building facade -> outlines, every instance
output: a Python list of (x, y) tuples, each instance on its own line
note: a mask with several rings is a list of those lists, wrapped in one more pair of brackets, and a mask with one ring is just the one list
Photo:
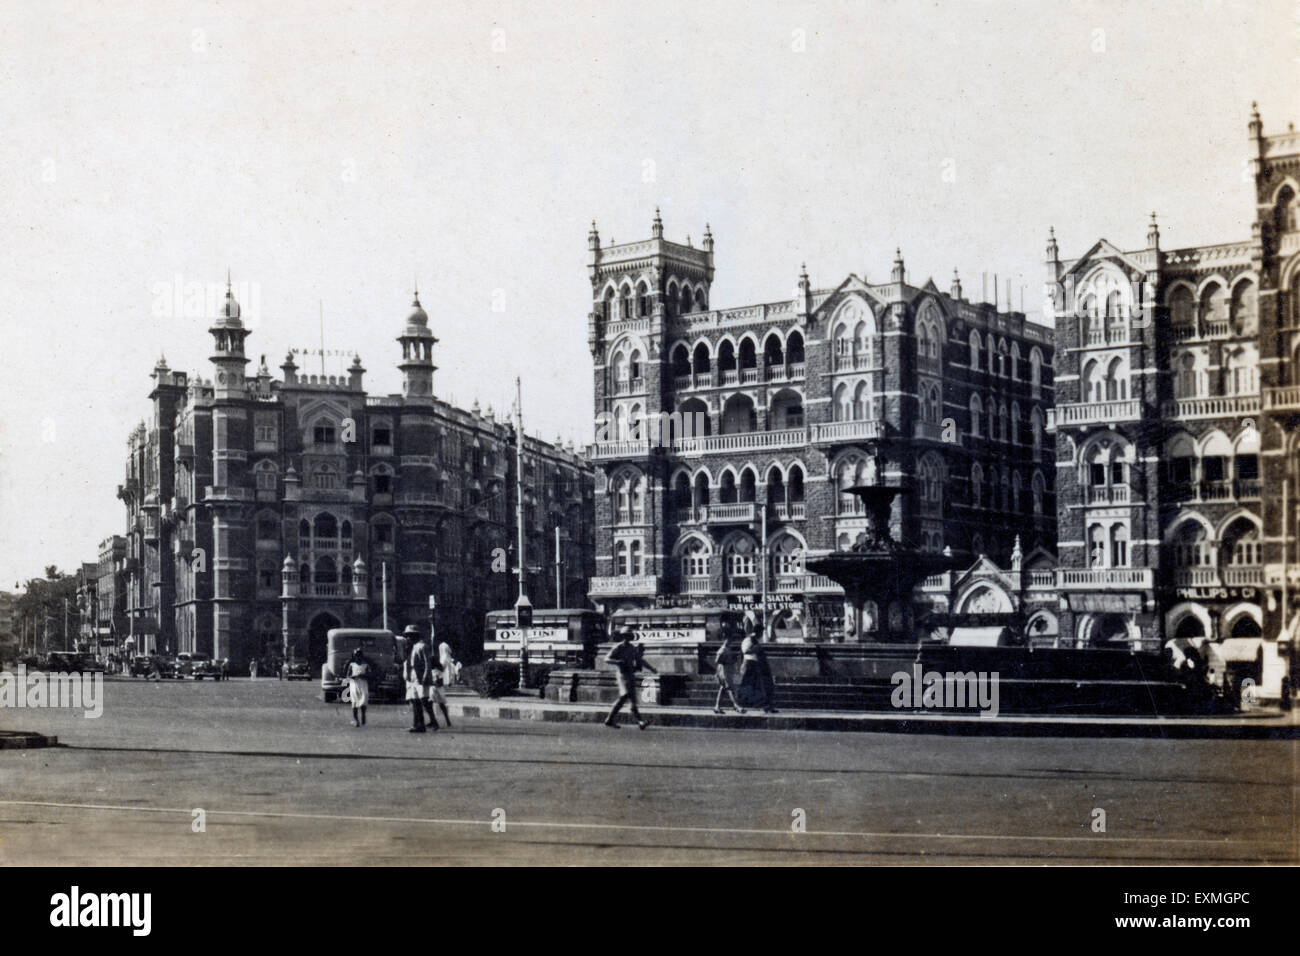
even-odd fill
[[(480, 645), (485, 612), (513, 605), (516, 588), (516, 429), (489, 413), (455, 408), (433, 394), (433, 335), (417, 296), (400, 334), (402, 393), (386, 396), (367, 395), (360, 358), (341, 376), (302, 374), (290, 352), (275, 379), (264, 362), (249, 376), (238, 304), (230, 291), (213, 327), (212, 377), (203, 380), (169, 369), (161, 359), (153, 372), (153, 419), (133, 431), (123, 494), (128, 520), (123, 559), (129, 630), (145, 648), (229, 658), (238, 669), (254, 658), (289, 653), (314, 665), (323, 661), (328, 628), (433, 623), (455, 639), (470, 659)], [(555, 606), (557, 585), (580, 604), (592, 572), (593, 474), (584, 458), (569, 449), (524, 437), (523, 506), (529, 593), (536, 607)]]
[(900, 253), (887, 282), (872, 284), (852, 274), (833, 288), (813, 289), (805, 270), (793, 299), (723, 310), (710, 309), (714, 240), (706, 227), (701, 248), (666, 240), (657, 211), (648, 240), (603, 246), (594, 224), (589, 239), (592, 294), (588, 333), (595, 375), (596, 569), (590, 596), (601, 607), (689, 604), (750, 607), (766, 598), (777, 640), (855, 640), (869, 637), (874, 621), (848, 622), (839, 586), (803, 570), (806, 559), (851, 547), (867, 523), (858, 499), (844, 490), (857, 484), (896, 483), (909, 490), (895, 501), (891, 530), (896, 540), (931, 551), (951, 550), (962, 568), (984, 555), (1007, 568), (1018, 537), (1027, 551), (1055, 549), (1053, 442), (1046, 425), (1054, 389), (1052, 329), (1026, 321), (1024, 315), (966, 299), (955, 271), (949, 290), (908, 283)]
[(1286, 526), (1297, 484), (1295, 437), (1300, 407), (1293, 369), (1300, 339), (1293, 288), (1300, 246), (1295, 224), (1300, 137), (1293, 132), (1265, 138), (1257, 112), (1250, 121), (1257, 208), (1250, 240), (1165, 250), (1153, 213), (1145, 248), (1125, 251), (1101, 239), (1076, 260), (1061, 260), (1054, 234), (1047, 244), (1047, 284), (1056, 309), (1058, 375), (1052, 428), (1056, 432), (1059, 548), (1063, 639), (1077, 646), (1129, 646), (1153, 649), (1174, 638), (1215, 642), (1228, 655), (1258, 652), (1265, 683), (1276, 697), (1280, 671), (1276, 640), (1289, 625), (1286, 577), (1295, 560), (1293, 524)]

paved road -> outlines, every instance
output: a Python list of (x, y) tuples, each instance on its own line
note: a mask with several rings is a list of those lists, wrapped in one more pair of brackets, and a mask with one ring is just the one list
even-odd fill
[[(469, 720), (433, 735), (406, 734), (406, 709), (374, 706), (368, 728), (353, 730), (342, 707), (320, 703), (312, 684), (246, 680), (221, 683), (109, 681), (103, 717), (94, 721), (65, 711), (0, 711), (0, 727), (58, 734), (61, 748), (0, 752), (0, 864), (219, 863), (713, 863), (1296, 862), (1296, 741), (992, 738), (853, 733), (606, 728), (595, 725)], [(206, 832), (192, 833), (193, 808), (206, 810)], [(1090, 828), (1096, 808), (1106, 811), (1104, 834)], [(490, 826), (497, 810), (504, 812), (504, 833)], [(791, 832), (801, 809), (807, 832)]]

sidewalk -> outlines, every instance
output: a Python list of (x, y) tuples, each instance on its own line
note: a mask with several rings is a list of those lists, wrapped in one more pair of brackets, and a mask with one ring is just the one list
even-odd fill
[[(757, 712), (716, 715), (711, 708), (641, 705), (641, 713), (656, 727), (731, 730), (783, 730), (999, 736), (1115, 737), (1283, 739), (1300, 738), (1300, 712), (1281, 713), (1273, 709), (1223, 717), (1118, 717), (1057, 715), (1001, 715), (992, 718), (958, 714), (909, 711), (858, 713), (804, 710), (767, 715)], [(448, 695), (449, 710), (460, 717), (551, 722), (598, 723), (604, 720), (609, 708), (605, 705), (582, 703), (562, 703), (531, 697), (480, 698), (458, 688)], [(636, 726), (626, 709), (620, 715), (620, 724), (635, 731)]]

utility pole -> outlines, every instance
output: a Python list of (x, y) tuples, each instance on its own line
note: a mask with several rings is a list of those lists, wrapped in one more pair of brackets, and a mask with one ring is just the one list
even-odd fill
[(528, 638), (532, 620), (532, 606), (526, 594), (526, 541), (524, 521), (525, 513), (523, 497), (524, 487), (523, 477), (524, 469), (521, 382), (517, 375), (516, 382), (516, 503), (518, 596), (516, 602), (516, 624), (520, 632), (520, 645), (519, 690), (524, 691), (527, 687), (528, 663)]
[(556, 606), (557, 610), (564, 607), (563, 584), (562, 570), (563, 566), (561, 541), (562, 529), (558, 524), (555, 529), (555, 554)]
[(760, 634), (763, 640), (767, 640), (768, 596), (768, 572), (767, 567), (768, 559), (767, 536), (767, 508), (765, 503), (761, 510), (761, 545), (759, 558), (760, 562), (761, 580)]

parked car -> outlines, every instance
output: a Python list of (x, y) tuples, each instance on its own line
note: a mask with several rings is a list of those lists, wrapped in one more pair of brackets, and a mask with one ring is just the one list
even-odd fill
[(310, 679), (310, 669), (307, 661), (298, 659), (289, 659), (282, 663), (279, 677), (283, 680), (306, 680)]
[(81, 652), (55, 651), (48, 654), (45, 664), (46, 671), (70, 673), (74, 672), (87, 673), (104, 673), (105, 667), (91, 655)]
[[(181, 652), (176, 655), (174, 676), (178, 679), (201, 679), (201, 672), (204, 659), (188, 652)], [(200, 672), (197, 676), (196, 669)]]
[(404, 654), (398, 639), (391, 631), (378, 629), (334, 628), (327, 632), (327, 658), (321, 672), (322, 697), (327, 703), (338, 699), (343, 687), (342, 677), (354, 652), (360, 648), (367, 659), (369, 668), (368, 683), (372, 700), (401, 700), (405, 689), (402, 677), (402, 665)]
[(191, 676), (196, 680), (207, 678), (221, 680), (221, 668), (220, 663), (211, 659), (195, 656), (191, 668)]
[(147, 677), (154, 671), (153, 658), (149, 655), (135, 655), (130, 658), (129, 665), (129, 672), (132, 677)]

